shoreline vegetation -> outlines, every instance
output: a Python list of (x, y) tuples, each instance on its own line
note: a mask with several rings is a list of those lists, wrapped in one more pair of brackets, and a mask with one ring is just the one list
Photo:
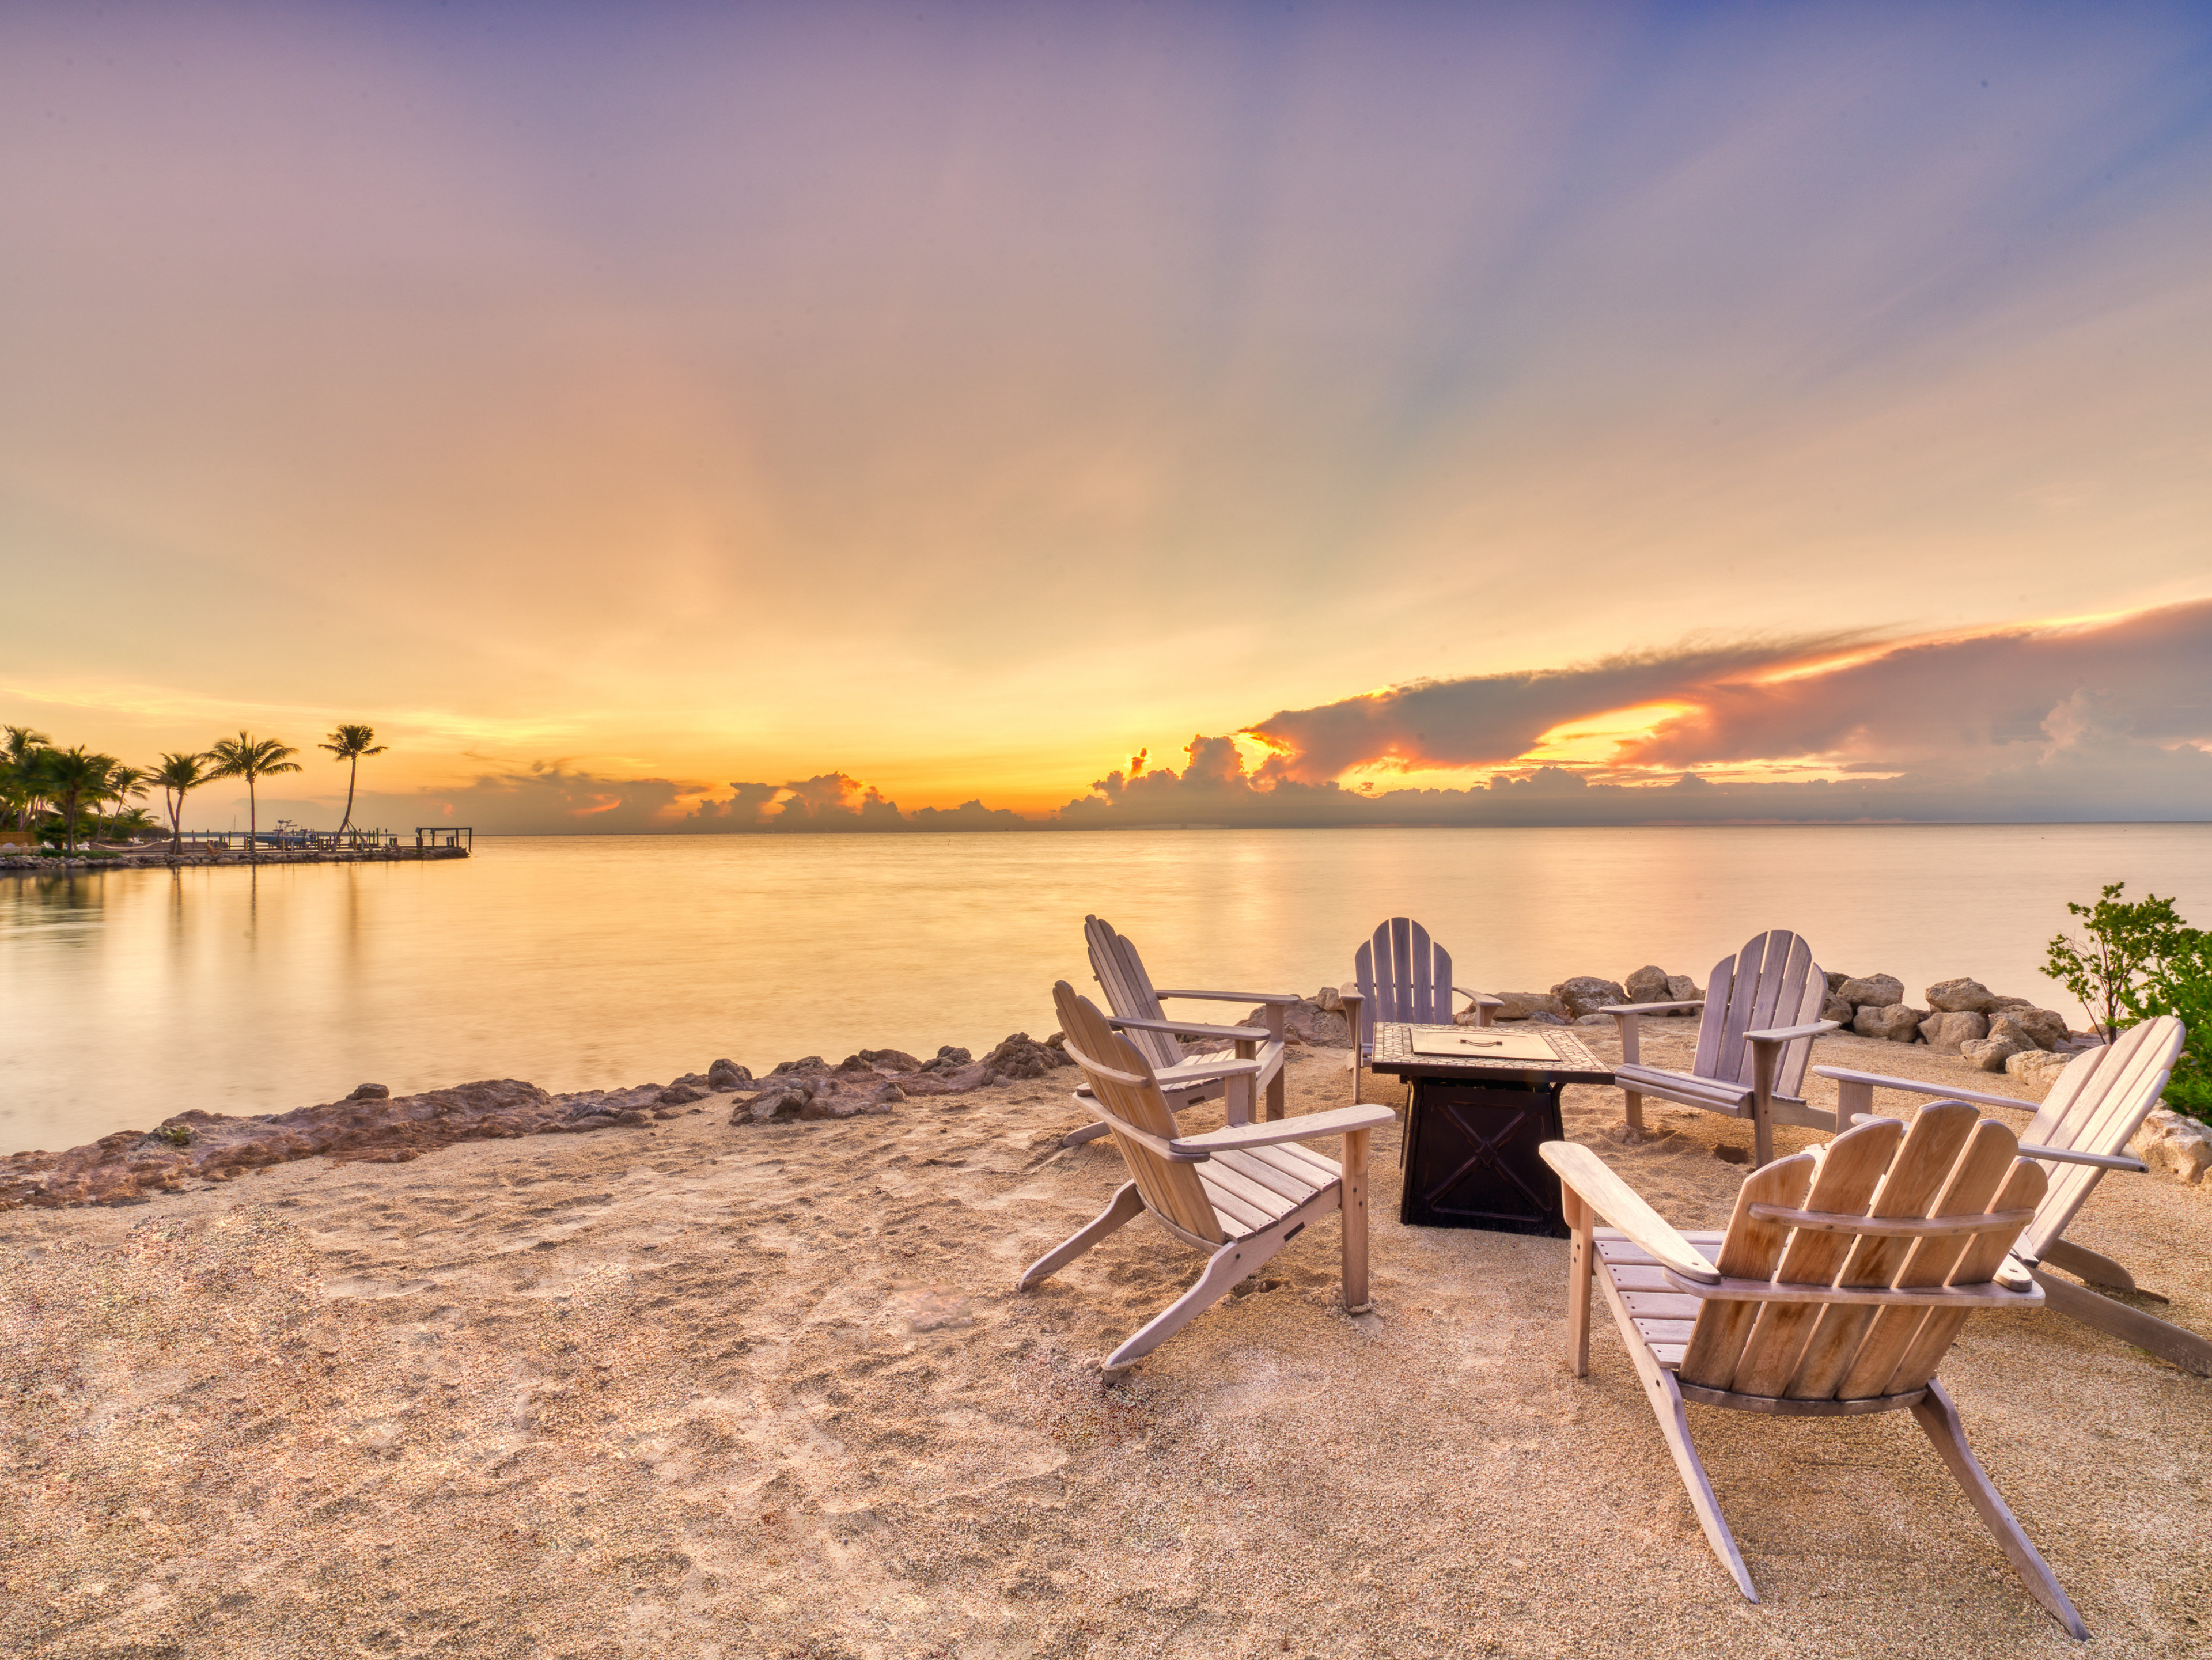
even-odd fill
[[(146, 808), (131, 804), (156, 788), (161, 791), (172, 855), (183, 855), (182, 810), (191, 790), (228, 778), (243, 779), (249, 792), (249, 823), (244, 842), (248, 862), (258, 859), (258, 784), (264, 777), (301, 772), (296, 749), (274, 739), (256, 737), (246, 730), (216, 740), (204, 751), (164, 753), (152, 769), (132, 766), (80, 745), (63, 749), (45, 732), (13, 724), (0, 726), (0, 812), (15, 816), (13, 833), (0, 833), (0, 845), (39, 848), (59, 842), (65, 860), (76, 858), (80, 841), (100, 853), (120, 851), (98, 845), (121, 836), (132, 844), (161, 839), (161, 827)], [(360, 759), (385, 752), (369, 725), (346, 722), (317, 745), (349, 766), (346, 809), (336, 837), (362, 839), (352, 831), (351, 813)]]

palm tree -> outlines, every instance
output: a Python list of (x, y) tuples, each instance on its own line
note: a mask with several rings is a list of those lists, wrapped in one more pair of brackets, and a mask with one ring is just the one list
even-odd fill
[(62, 810), (66, 853), (74, 854), (79, 804), (88, 800), (98, 800), (106, 788), (109, 776), (118, 764), (114, 757), (88, 752), (82, 745), (69, 750), (49, 751), (44, 768), (44, 785), (51, 798)]
[(164, 791), (165, 808), (173, 820), (173, 854), (181, 854), (180, 812), (188, 791), (210, 780), (205, 767), (208, 757), (200, 754), (165, 752), (148, 781)]
[(236, 739), (219, 739), (211, 747), (206, 757), (215, 763), (207, 775), (210, 779), (237, 776), (245, 778), (249, 788), (249, 857), (254, 846), (258, 834), (258, 806), (255, 786), (259, 776), (301, 771), (299, 764), (289, 758), (298, 751), (272, 739), (257, 739), (242, 729)]
[(40, 797), (36, 786), (38, 757), (52, 745), (50, 735), (25, 727), (9, 725), (0, 727), (0, 768), (3, 768), (8, 780), (7, 800), (18, 810), (17, 830), (27, 831)]
[[(144, 769), (119, 764), (112, 768), (100, 800), (112, 805), (116, 812), (109, 818), (107, 829), (111, 837), (131, 796), (143, 796), (146, 792), (148, 775)], [(95, 816), (95, 830), (99, 827)]]
[(349, 794), (344, 816), (338, 833), (343, 836), (349, 825), (359, 757), (385, 752), (386, 746), (373, 745), (375, 734), (373, 727), (364, 724), (342, 724), (327, 735), (329, 740), (317, 745), (332, 753), (334, 757), (349, 762)]

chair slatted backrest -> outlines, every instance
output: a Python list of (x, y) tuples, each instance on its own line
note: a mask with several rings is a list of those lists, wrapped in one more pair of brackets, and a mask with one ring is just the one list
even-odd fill
[[(1917, 1113), (1911, 1127), (1883, 1118), (1859, 1125), (1823, 1146), (1767, 1165), (1745, 1179), (1716, 1265), (1726, 1278), (1799, 1286), (1888, 1289), (1982, 1286), (1990, 1282), (2046, 1187), (2042, 1166), (2019, 1155), (2019, 1140), (2006, 1126), (1959, 1102), (1936, 1102)], [(1682, 1383), (1746, 1395), (1807, 1401), (1850, 1400), (1907, 1393), (1924, 1387), (1963, 1324), (1966, 1310), (1711, 1298), (1702, 1304), (1677, 1374)], [(1962, 1228), (1912, 1235), (1851, 1231), (1852, 1219), (1888, 1222), (1957, 1218)], [(1826, 1226), (1802, 1225), (1753, 1213), (1755, 1207), (1816, 1214)], [(2009, 1213), (2011, 1219), (1975, 1230), (1972, 1224), (1992, 1213)]]
[(1360, 1043), (1371, 1045), (1376, 1021), (1437, 1025), (1452, 1024), (1452, 961), (1449, 952), (1433, 943), (1425, 927), (1400, 915), (1379, 924), (1369, 942), (1362, 944), (1356, 952), (1354, 982), (1362, 994)]
[[(1085, 934), (1091, 968), (1114, 1013), (1121, 1018), (1160, 1020), (1165, 1018), (1159, 999), (1133, 943), (1103, 919), (1090, 915), (1085, 918)], [(1168, 1033), (1140, 1031), (1120, 1034), (1123, 1040), (1134, 1045), (1155, 1069), (1173, 1066), (1186, 1058), (1176, 1039)]]
[[(2187, 1036), (2184, 1024), (2173, 1016), (2160, 1016), (2124, 1031), (2111, 1043), (2078, 1055), (2062, 1073), (2021, 1139), (2028, 1144), (2108, 1156), (2121, 1154), (2158, 1101)], [(2103, 1173), (2095, 1166), (2051, 1164), (2050, 1190), (2022, 1238), (2023, 1247), (2038, 1258), (2075, 1218)]]
[(1063, 981), (1054, 983), (1054, 996), (1067, 1052), (1083, 1071), (1097, 1103), (1107, 1112), (1109, 1134), (1148, 1207), (1184, 1231), (1212, 1244), (1226, 1239), (1194, 1164), (1169, 1159), (1122, 1131), (1131, 1129), (1168, 1140), (1183, 1133), (1163, 1098), (1151, 1065), (1129, 1041), (1110, 1026), (1102, 1011)]
[[(1752, 1045), (1744, 1038), (1747, 1032), (1817, 1021), (1827, 992), (1825, 977), (1802, 937), (1778, 928), (1751, 939), (1739, 952), (1716, 964), (1710, 976), (1693, 1073), (1732, 1084), (1748, 1085), (1753, 1081)], [(1811, 1039), (1805, 1038), (1784, 1045), (1774, 1082), (1775, 1094), (1798, 1098), (1811, 1053)]]

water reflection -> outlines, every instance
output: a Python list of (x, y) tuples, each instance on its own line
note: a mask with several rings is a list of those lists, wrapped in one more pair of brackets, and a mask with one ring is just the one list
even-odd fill
[(2027, 996), (2055, 995), (2036, 972), (2064, 904), (2114, 879), (2175, 896), (2185, 915), (2212, 919), (2212, 826), (2088, 826), (1499, 831), (1188, 832), (817, 838), (486, 838), (474, 859), (453, 863), (202, 868), (0, 879), (0, 1006), (9, 1010), (9, 1041), (0, 1048), (0, 1148), (68, 1145), (187, 1107), (253, 1113), (335, 1098), (363, 1080), (407, 1090), (483, 1077), (524, 1077), (556, 1089), (665, 1079), (726, 1055), (757, 1068), (799, 1055), (887, 1044), (921, 1052), (1051, 1030), (1050, 982), (1087, 983), (1079, 919), (1097, 910), (1134, 936), (1164, 982), (1310, 988), (1346, 977), (1352, 948), (1387, 915), (1417, 915), (1453, 950), (1462, 983), (1492, 989), (1543, 988), (1573, 972), (1621, 976), (1646, 962), (1698, 977), (1756, 929), (1788, 925), (1809, 937), (1827, 967), (1899, 974), (1911, 988), (1960, 972)]

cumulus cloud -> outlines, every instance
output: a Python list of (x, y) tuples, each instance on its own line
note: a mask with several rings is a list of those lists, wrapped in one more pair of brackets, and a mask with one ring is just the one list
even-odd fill
[[(468, 823), (488, 833), (603, 830), (764, 833), (1003, 830), (1200, 824), (1277, 826), (1887, 821), (2193, 819), (2212, 818), (2212, 600), (2082, 623), (1877, 643), (1824, 636), (1730, 645), (1697, 644), (1546, 671), (1415, 684), (1267, 717), (1239, 734), (1194, 734), (1175, 767), (1140, 752), (1056, 811), (1032, 818), (976, 800), (910, 811), (841, 769), (778, 783), (609, 777), (557, 762), (489, 771), (460, 790), (364, 798), (357, 817), (393, 824)], [(1589, 765), (1536, 764), (1530, 754), (1557, 727), (1656, 703), (1677, 711)], [(1348, 787), (1344, 774), (1377, 768), (1462, 769), (1474, 775), (1465, 787), (1388, 787), (1373, 775)], [(1249, 767), (1237, 738), (1258, 738), (1271, 752)]]
[(1246, 733), (1279, 752), (1264, 765), (1267, 776), (1312, 782), (1337, 776), (1352, 767), (1384, 761), (1410, 767), (1447, 768), (1504, 765), (1526, 754), (1551, 728), (1614, 710), (1682, 697), (1693, 689), (1798, 666), (1849, 643), (1842, 635), (1719, 646), (1698, 646), (1617, 656), (1569, 667), (1442, 680), (1426, 679), (1302, 710), (1282, 710), (1246, 728)]
[(1790, 678), (1723, 677), (1681, 688), (1674, 696), (1695, 708), (1622, 746), (1620, 760), (1629, 764), (1668, 766), (1832, 756), (1881, 768), (1945, 757), (1990, 763), (2011, 751), (2078, 740), (2095, 727), (2109, 742), (2124, 735), (2160, 746), (2212, 741), (2212, 601), (2160, 608), (2092, 624), (1990, 632), (1966, 637), (1904, 643), (1820, 672)]

